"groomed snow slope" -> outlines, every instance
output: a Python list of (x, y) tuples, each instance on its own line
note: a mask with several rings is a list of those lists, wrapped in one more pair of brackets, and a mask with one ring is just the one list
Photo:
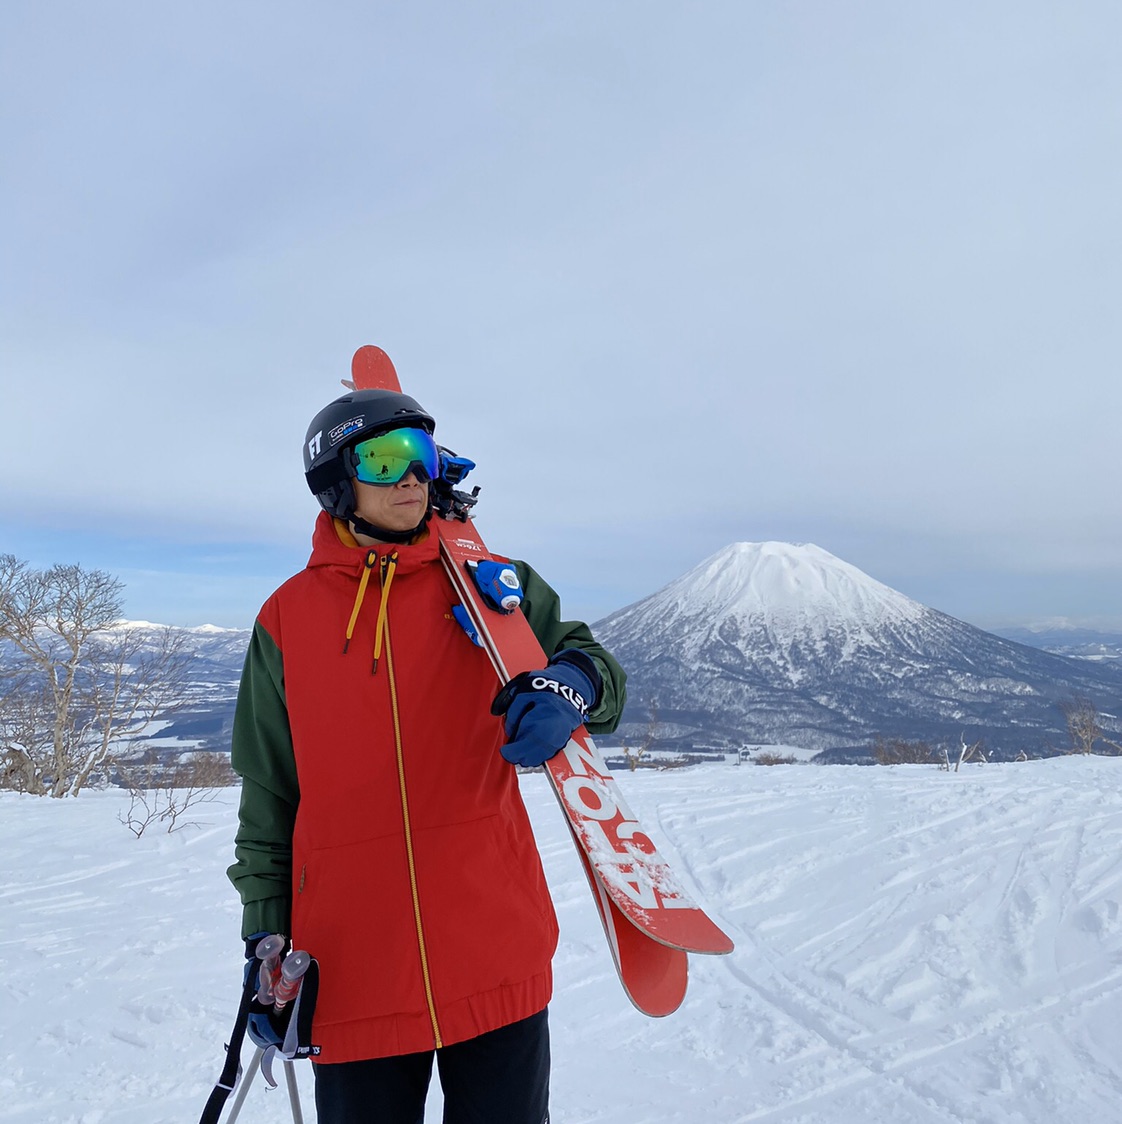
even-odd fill
[[(1122, 759), (1068, 759), (972, 768), (957, 775), (926, 768), (711, 767), (622, 777), (629, 801), (739, 944), (733, 957), (693, 961), (690, 993), (677, 1015), (653, 1022), (631, 1009), (616, 983), (585, 885), (553, 798), (538, 775), (523, 782), (563, 925), (552, 1017), (555, 1057), (553, 1117), (556, 1124), (723, 1124), (757, 1121), (809, 1124), (1071, 1124), (1122, 1121)], [(219, 1069), (240, 982), (238, 910), (222, 872), (230, 859), (234, 801), (200, 810), (208, 826), (135, 840), (116, 819), (125, 802), (115, 793), (90, 793), (68, 803), (0, 795), (0, 1120), (8, 1124), (180, 1124), (196, 1120)], [(285, 1093), (254, 1087), (240, 1119), (246, 1124), (288, 1120)], [(313, 1119), (309, 1066), (299, 1063), (307, 1117)], [(427, 1120), (440, 1120), (436, 1095)]]

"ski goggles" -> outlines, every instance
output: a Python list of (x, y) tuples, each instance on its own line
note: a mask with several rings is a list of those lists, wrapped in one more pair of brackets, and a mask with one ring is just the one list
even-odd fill
[(417, 428), (398, 428), (360, 442), (353, 446), (355, 476), (360, 482), (376, 485), (392, 485), (398, 483), (412, 470), (419, 468), (427, 480), (437, 480), (440, 469), (440, 456), (433, 438), (427, 431)]

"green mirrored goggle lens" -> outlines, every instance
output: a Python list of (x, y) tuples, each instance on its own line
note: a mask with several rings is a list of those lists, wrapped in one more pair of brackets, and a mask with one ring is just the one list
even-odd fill
[(432, 436), (424, 430), (415, 428), (401, 428), (370, 438), (355, 445), (353, 451), (356, 459), (355, 476), (361, 482), (378, 485), (392, 485), (403, 479), (411, 469), (419, 467), (430, 481), (439, 476), (439, 454)]

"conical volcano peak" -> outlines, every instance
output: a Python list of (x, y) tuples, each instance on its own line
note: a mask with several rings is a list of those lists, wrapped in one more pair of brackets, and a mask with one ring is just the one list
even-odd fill
[(871, 625), (884, 621), (917, 620), (926, 613), (924, 607), (814, 544), (777, 542), (739, 542), (728, 545), (671, 583), (656, 597), (667, 595), (681, 613), (691, 616), (705, 614), (717, 618), (734, 617), (744, 620), (776, 620), (794, 615), (815, 617), (821, 623), (827, 620)]
[(911, 599), (812, 543), (740, 542), (730, 544), (645, 599), (617, 611), (594, 626), (598, 638), (629, 672), (629, 700), (623, 726), (628, 737), (647, 737), (656, 713), (664, 737), (684, 745), (757, 742), (813, 747), (870, 745), (876, 737), (922, 738), (957, 746), (960, 740), (992, 736), (994, 745), (1019, 753), (1034, 739), (1060, 745), (1065, 737), (1056, 699), (1075, 693), (1116, 699), (1118, 672), (1008, 642)]

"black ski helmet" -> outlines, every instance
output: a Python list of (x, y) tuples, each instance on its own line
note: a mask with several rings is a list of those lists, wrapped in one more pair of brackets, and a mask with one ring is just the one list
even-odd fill
[(354, 469), (350, 459), (350, 451), (357, 442), (386, 431), (404, 427), (422, 428), (431, 434), (435, 431), (435, 420), (410, 396), (387, 390), (356, 390), (339, 397), (317, 413), (308, 427), (303, 450), (305, 476), (309, 487), (325, 511), (343, 520), (352, 520), (356, 501), (353, 486)]

